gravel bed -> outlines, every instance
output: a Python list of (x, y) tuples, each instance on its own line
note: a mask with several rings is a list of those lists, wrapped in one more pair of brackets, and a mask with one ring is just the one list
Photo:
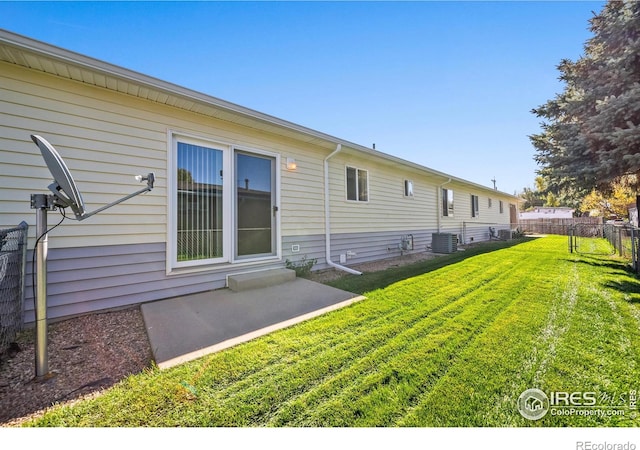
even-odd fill
[(40, 415), (51, 405), (71, 402), (86, 397), (95, 395), (131, 374), (140, 372), (151, 364), (152, 354), (139, 306), (122, 310), (87, 315), (49, 324), (48, 340), (49, 370), (55, 375), (46, 381), (35, 381), (35, 368), (34, 329), (25, 330), (18, 335), (17, 343), (20, 351), (5, 353), (0, 361), (0, 426), (16, 426), (28, 419)]
[[(417, 252), (409, 254), (363, 263), (351, 265), (347, 264), (348, 267), (364, 273), (374, 272), (383, 270), (394, 267), (399, 267), (403, 266), (424, 260), (431, 259), (442, 255), (429, 252)], [(336, 280), (348, 275), (349, 273), (335, 269), (328, 269), (311, 273), (310, 279), (319, 282), (324, 283)]]

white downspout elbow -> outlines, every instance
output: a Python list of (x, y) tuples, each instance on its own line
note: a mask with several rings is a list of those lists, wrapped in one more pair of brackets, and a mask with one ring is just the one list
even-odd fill
[(346, 267), (336, 263), (331, 260), (331, 235), (330, 212), (330, 201), (329, 178), (329, 159), (341, 151), (341, 144), (337, 144), (336, 149), (324, 159), (324, 196), (325, 218), (325, 242), (326, 262), (330, 267), (356, 275), (362, 275), (362, 272)]

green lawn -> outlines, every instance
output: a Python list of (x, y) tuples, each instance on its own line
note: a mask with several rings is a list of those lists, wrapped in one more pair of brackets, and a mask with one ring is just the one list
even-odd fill
[[(634, 426), (640, 423), (629, 418), (629, 391), (640, 387), (640, 282), (625, 269), (624, 263), (607, 255), (605, 240), (593, 241), (594, 253), (569, 254), (565, 237), (547, 237), (512, 245), (495, 243), (403, 268), (339, 280), (336, 286), (367, 294), (367, 300), (237, 347), (166, 371), (152, 370), (129, 378), (96, 399), (53, 410), (30, 425), (79, 426), (526, 426)], [(625, 417), (547, 415), (536, 422), (524, 419), (515, 408), (518, 397), (526, 389), (536, 387), (546, 392), (595, 392), (600, 410), (627, 408)]]

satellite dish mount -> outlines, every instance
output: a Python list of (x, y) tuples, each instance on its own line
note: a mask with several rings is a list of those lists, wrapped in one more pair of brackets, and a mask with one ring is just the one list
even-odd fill
[(36, 380), (43, 381), (55, 376), (49, 370), (48, 363), (47, 340), (47, 264), (48, 242), (47, 213), (58, 208), (70, 208), (74, 213), (76, 220), (82, 221), (98, 213), (138, 195), (151, 191), (154, 186), (155, 178), (154, 173), (149, 173), (145, 176), (135, 176), (138, 181), (147, 181), (146, 187), (89, 213), (86, 212), (82, 197), (66, 165), (54, 147), (43, 138), (37, 135), (31, 135), (31, 139), (39, 147), (46, 164), (54, 179), (53, 183), (48, 186), (52, 194), (31, 194), (31, 209), (36, 209), (36, 256), (37, 260), (36, 269), (36, 306), (35, 310), (36, 328), (35, 362), (36, 368)]

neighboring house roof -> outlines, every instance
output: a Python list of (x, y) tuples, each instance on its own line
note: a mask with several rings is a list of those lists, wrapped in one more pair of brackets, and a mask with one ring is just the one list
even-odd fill
[(513, 198), (516, 203), (519, 199), (515, 196), (484, 186), (375, 150), (281, 119), (168, 82), (55, 46), (4, 30), (0, 29), (0, 60), (47, 73), (144, 99), (212, 117), (248, 127), (325, 147), (332, 150), (339, 144), (348, 149), (378, 157), (392, 164), (401, 164), (445, 179), (464, 183), (483, 191), (488, 191)]
[(530, 211), (520, 212), (519, 216), (521, 219), (556, 218), (573, 218), (574, 209), (566, 207), (537, 207)]

